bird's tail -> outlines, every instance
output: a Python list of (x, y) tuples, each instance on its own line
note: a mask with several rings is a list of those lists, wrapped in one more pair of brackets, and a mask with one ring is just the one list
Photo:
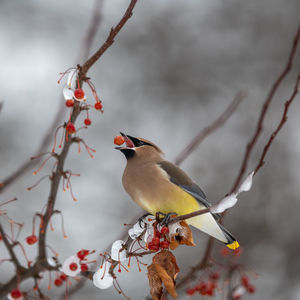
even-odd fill
[(192, 218), (188, 219), (187, 222), (191, 225), (202, 231), (226, 244), (227, 247), (233, 250), (237, 249), (239, 246), (239, 244), (231, 233), (220, 224), (218, 224), (214, 218), (210, 213), (208, 213)]

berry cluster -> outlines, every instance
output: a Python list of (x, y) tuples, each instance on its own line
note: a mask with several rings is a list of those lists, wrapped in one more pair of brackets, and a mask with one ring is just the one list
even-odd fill
[(63, 283), (63, 282), (67, 281), (67, 277), (68, 277), (66, 274), (62, 273), (61, 275), (57, 277), (54, 281), (54, 285), (58, 287), (62, 285)]
[(246, 290), (250, 293), (254, 293), (255, 291), (255, 286), (250, 283), (250, 280), (248, 276), (247, 275), (243, 275), (241, 278), (241, 282), (242, 286), (244, 286)]
[[(66, 107), (71, 108), (75, 106), (75, 102), (81, 103), (82, 102), (86, 102), (87, 98), (85, 92), (81, 86), (78, 77), (78, 69), (72, 68), (63, 73), (58, 83), (60, 83), (61, 79), (67, 74), (68, 74), (67, 84), (65, 86), (63, 90), (63, 94), (65, 99), (65, 103)], [(87, 104), (81, 105), (81, 109), (87, 111), (87, 115), (84, 121), (84, 126), (91, 126), (92, 122), (88, 115), (88, 111), (91, 107), (98, 111), (103, 112), (103, 107), (102, 102), (99, 98), (94, 85), (88, 78), (86, 81), (94, 97), (95, 101), (94, 105)], [(69, 132), (67, 126), (66, 129), (67, 133), (70, 134), (77, 132), (73, 123), (69, 122), (68, 125), (70, 124), (71, 129)]]
[[(85, 263), (86, 259), (86, 257), (90, 254), (95, 252), (93, 251), (91, 251), (84, 249), (81, 250), (76, 253), (78, 254), (76, 254), (80, 261), (80, 268), (82, 272), (87, 271), (88, 269), (88, 265)], [(71, 269), (71, 266), (70, 267)]]
[(167, 241), (167, 236), (169, 232), (169, 230), (167, 226), (163, 226), (159, 231), (156, 225), (156, 223), (153, 224), (154, 232), (153, 237), (151, 238), (147, 244), (148, 249), (151, 251), (158, 251), (161, 249), (168, 249), (170, 244), (168, 240)]
[(218, 281), (220, 277), (220, 273), (218, 272), (212, 272), (209, 276), (209, 277), (207, 281), (208, 282), (202, 281), (198, 284), (192, 288), (189, 288), (186, 292), (187, 295), (192, 296), (196, 293), (198, 293), (203, 296), (213, 297), (215, 294), (215, 290), (217, 287), (217, 281)]

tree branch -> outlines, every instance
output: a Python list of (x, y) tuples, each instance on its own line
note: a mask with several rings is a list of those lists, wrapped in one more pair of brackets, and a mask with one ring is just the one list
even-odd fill
[[(94, 9), (93, 10), (94, 13), (86, 35), (86, 38), (83, 40), (80, 52), (84, 54), (78, 56), (85, 61), (87, 60), (91, 47), (93, 41), (100, 23), (101, 19), (101, 13), (99, 9), (102, 7), (103, 0), (96, 0)], [(65, 108), (64, 99), (62, 96), (57, 112), (53, 121), (49, 127), (43, 139), (42, 140), (38, 149), (33, 156), (37, 156), (41, 153), (46, 152), (47, 149), (53, 137), (53, 134), (58, 124), (59, 124), (65, 113)], [(41, 159), (39, 158), (33, 160), (28, 160), (22, 164), (19, 168), (6, 178), (0, 182), (0, 194), (6, 188), (16, 181), (33, 167), (39, 163)], [(1, 110), (1, 102), (0, 104), (0, 112)]]
[(20, 263), (13, 249), (13, 245), (11, 244), (10, 243), (3, 228), (1, 222), (0, 225), (0, 233), (5, 246), (10, 255), (11, 259), (11, 260), (14, 264), (16, 269), (16, 273), (22, 268)]
[(279, 132), (286, 122), (288, 117), (287, 116), (288, 111), (291, 104), (295, 98), (298, 92), (298, 89), (300, 81), (300, 74), (299, 74), (295, 85), (294, 90), (290, 98), (285, 102), (284, 109), (281, 120), (280, 121), (277, 127), (273, 132), (264, 148), (258, 164), (257, 165), (254, 171), (254, 176), (258, 171), (262, 166), (263, 166), (265, 162), (264, 161), (267, 153), (273, 141)]
[(274, 97), (274, 96), (278, 89), (280, 85), (283, 81), (291, 69), (293, 64), (293, 62), (299, 41), (300, 37), (300, 24), (297, 31), (297, 32), (294, 38), (293, 43), (288, 59), (287, 63), (284, 69), (272, 86), (266, 99), (263, 105), (257, 124), (256, 129), (252, 137), (247, 146), (241, 166), (237, 177), (230, 192), (234, 192), (240, 184), (243, 177), (247, 169), (248, 162), (252, 151), (263, 129), (263, 123), (270, 104)]
[(171, 220), (167, 223), (170, 224), (174, 223), (184, 220), (197, 216), (210, 212), (210, 208), (204, 208), (206, 209), (201, 209), (188, 214), (180, 215), (170, 219)]
[(175, 159), (174, 163), (179, 166), (199, 145), (204, 139), (210, 135), (215, 131), (223, 126), (224, 124), (230, 117), (235, 111), (241, 102), (247, 95), (247, 93), (243, 91), (240, 91), (235, 97), (228, 107), (226, 109), (213, 123), (206, 127), (201, 130), (183, 150), (179, 154)]
[(131, 1), (125, 13), (119, 22), (116, 26), (117, 27), (112, 27), (110, 33), (107, 38), (103, 45), (81, 66), (77, 66), (79, 67), (79, 77), (83, 79), (84, 80), (88, 71), (104, 53), (113, 43), (114, 39), (132, 15), (132, 12), (138, 0), (131, 0)]
[[(240, 184), (243, 177), (246, 171), (251, 152), (258, 138), (262, 131), (263, 127), (263, 122), (271, 102), (280, 85), (288, 74), (292, 67), (297, 47), (299, 43), (300, 35), (300, 24), (294, 38), (292, 46), (288, 59), (287, 63), (284, 69), (274, 83), (263, 105), (257, 124), (256, 129), (253, 136), (249, 142), (246, 148), (239, 172), (234, 183), (230, 193), (234, 192)], [(200, 270), (206, 265), (213, 249), (214, 242), (214, 238), (210, 237), (207, 243), (205, 255), (197, 265), (199, 267), (194, 267), (183, 277), (179, 280), (178, 286), (182, 287), (183, 285), (181, 282), (185, 283), (197, 273)], [(293, 102), (295, 90), (297, 94), (297, 89), (299, 82), (299, 78), (298, 78), (295, 89), (290, 100)], [(268, 147), (269, 141), (265, 147), (267, 147), (266, 151), (269, 149), (270, 145)], [(265, 155), (263, 151), (263, 156), (260, 160), (264, 160)], [(224, 220), (225, 213), (221, 214)], [(275, 135), (273, 139), (271, 134), (272, 142), (276, 135)], [(290, 106), (286, 104), (285, 109), (286, 111), (286, 106)], [(261, 164), (259, 163), (256, 168)]]

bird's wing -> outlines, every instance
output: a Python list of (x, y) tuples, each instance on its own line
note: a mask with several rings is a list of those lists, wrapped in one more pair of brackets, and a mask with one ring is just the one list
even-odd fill
[(204, 193), (198, 185), (194, 183), (190, 177), (182, 170), (178, 167), (172, 163), (167, 161), (162, 161), (158, 163), (159, 167), (165, 171), (168, 175), (169, 176), (169, 180), (174, 184), (175, 184), (194, 197), (198, 202), (206, 207), (210, 207), (211, 205), (206, 199), (206, 197)]

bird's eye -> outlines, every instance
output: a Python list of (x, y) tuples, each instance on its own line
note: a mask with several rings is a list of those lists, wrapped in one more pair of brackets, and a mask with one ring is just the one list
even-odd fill
[(144, 142), (143, 142), (139, 140), (138, 141), (137, 143), (136, 141), (136, 146), (139, 147), (145, 145)]

